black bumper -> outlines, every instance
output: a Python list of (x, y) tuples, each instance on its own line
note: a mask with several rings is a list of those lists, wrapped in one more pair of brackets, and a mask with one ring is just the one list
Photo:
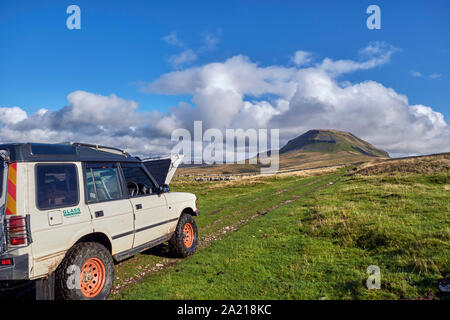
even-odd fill
[(9, 254), (0, 254), (0, 260), (7, 259), (11, 259), (14, 263), (11, 265), (0, 265), (0, 280), (27, 280), (29, 277), (28, 271), (29, 267), (29, 259), (28, 254), (21, 255), (17, 256), (13, 256)]

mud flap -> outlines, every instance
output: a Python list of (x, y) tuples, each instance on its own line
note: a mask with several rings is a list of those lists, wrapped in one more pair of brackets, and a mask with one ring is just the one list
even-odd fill
[(36, 300), (54, 300), (55, 298), (55, 273), (51, 273), (48, 277), (35, 280), (36, 294)]

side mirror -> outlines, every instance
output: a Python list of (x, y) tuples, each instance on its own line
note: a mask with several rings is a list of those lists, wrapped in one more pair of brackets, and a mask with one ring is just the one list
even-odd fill
[(160, 191), (161, 193), (165, 193), (170, 192), (170, 188), (169, 185), (165, 184), (160, 186), (159, 185)]

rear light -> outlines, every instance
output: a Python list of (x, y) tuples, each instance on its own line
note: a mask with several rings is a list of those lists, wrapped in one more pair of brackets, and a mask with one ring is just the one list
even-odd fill
[(14, 216), (7, 219), (7, 233), (8, 243), (11, 245), (23, 245), (31, 243), (31, 236), (29, 230), (29, 214), (25, 217), (19, 216)]
[(196, 210), (197, 212), (198, 209), (198, 200), (197, 198), (195, 202)]
[(10, 244), (13, 245), (22, 245), (26, 243), (26, 232), (25, 225), (23, 217), (11, 217), (9, 220), (9, 236)]
[(21, 245), (25, 244), (26, 241), (24, 237), (20, 237), (22, 238), (17, 238), (11, 239), (11, 245)]
[(12, 259), (7, 258), (9, 259), (4, 259), (0, 260), (0, 265), (4, 266), (9, 265), (13, 265)]

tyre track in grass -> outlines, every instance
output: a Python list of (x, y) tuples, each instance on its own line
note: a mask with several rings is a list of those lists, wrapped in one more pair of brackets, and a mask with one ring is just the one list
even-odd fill
[[(284, 189), (280, 189), (273, 193), (273, 195), (280, 195), (286, 193), (291, 192), (300, 188), (304, 188), (323, 181), (328, 180), (328, 176), (325, 177), (319, 176), (319, 179), (314, 180), (305, 184), (296, 184), (293, 186)], [(219, 217), (219, 218), (215, 220), (211, 223), (204, 227), (211, 227), (215, 226), (221, 222), (223, 222), (226, 217)], [(252, 207), (246, 207), (239, 209), (231, 215), (235, 216), (248, 211), (252, 209)], [(247, 201), (247, 204), (250, 204), (255, 203), (266, 197), (266, 195), (262, 195), (264, 196), (260, 196), (256, 197), (249, 201)], [(210, 215), (216, 215), (226, 209), (228, 207), (224, 207), (219, 210), (214, 211), (211, 213), (208, 214)]]
[(262, 216), (290, 203), (294, 202), (299, 199), (309, 195), (321, 189), (337, 182), (341, 177), (341, 176), (331, 181), (329, 181), (325, 184), (320, 185), (317, 187), (297, 195), (290, 199), (285, 200), (261, 212), (258, 212), (249, 217), (242, 219), (235, 223), (229, 226), (224, 227), (217, 232), (209, 236), (205, 236), (202, 240), (198, 247), (200, 249), (208, 246), (211, 241), (220, 240), (223, 236), (232, 231), (236, 231), (243, 225), (257, 218)]
[[(306, 187), (326, 180), (326, 182), (318, 186), (294, 196), (292, 198), (284, 200), (262, 211), (258, 211), (254, 214), (248, 217), (241, 219), (234, 223), (228, 226), (225, 226), (209, 235), (202, 237), (198, 245), (198, 250), (201, 250), (209, 246), (211, 242), (223, 239), (228, 233), (239, 230), (240, 227), (257, 218), (265, 215), (281, 207), (296, 201), (337, 182), (345, 175), (341, 174), (330, 180), (333, 177), (328, 176), (324, 178), (320, 176), (318, 179), (303, 185), (289, 188), (279, 193), (283, 193), (297, 189)], [(137, 284), (143, 281), (146, 276), (152, 273), (165, 269), (174, 265), (184, 259), (180, 258), (170, 257), (168, 254), (168, 246), (164, 244), (159, 246), (160, 249), (158, 253), (165, 256), (160, 259), (156, 264), (148, 265), (139, 265), (135, 268), (138, 269), (138, 273), (126, 279), (122, 279), (121, 283), (113, 287), (110, 298), (118, 298), (120, 293)], [(241, 214), (252, 209), (251, 207), (238, 210), (237, 214)]]
[[(288, 191), (291, 191), (299, 187), (299, 185), (294, 183), (298, 181), (295, 181), (288, 183), (288, 185), (293, 184), (295, 185), (284, 189), (279, 189), (275, 191), (274, 195), (278, 195), (284, 193)], [(229, 208), (228, 206), (224, 206), (205, 214), (206, 215), (216, 215), (220, 213)], [(266, 195), (260, 195), (256, 197), (254, 197), (253, 196), (251, 200), (246, 200), (246, 203), (252, 203), (260, 200), (264, 198)], [(253, 193), (248, 193), (236, 197), (232, 202), (239, 201), (243, 198), (250, 195), (250, 196), (255, 194)], [(318, 182), (321, 179), (318, 179), (311, 182), (304, 184), (300, 184), (300, 186), (307, 186)], [(259, 192), (261, 193), (256, 193), (258, 194), (265, 193), (263, 192)]]

